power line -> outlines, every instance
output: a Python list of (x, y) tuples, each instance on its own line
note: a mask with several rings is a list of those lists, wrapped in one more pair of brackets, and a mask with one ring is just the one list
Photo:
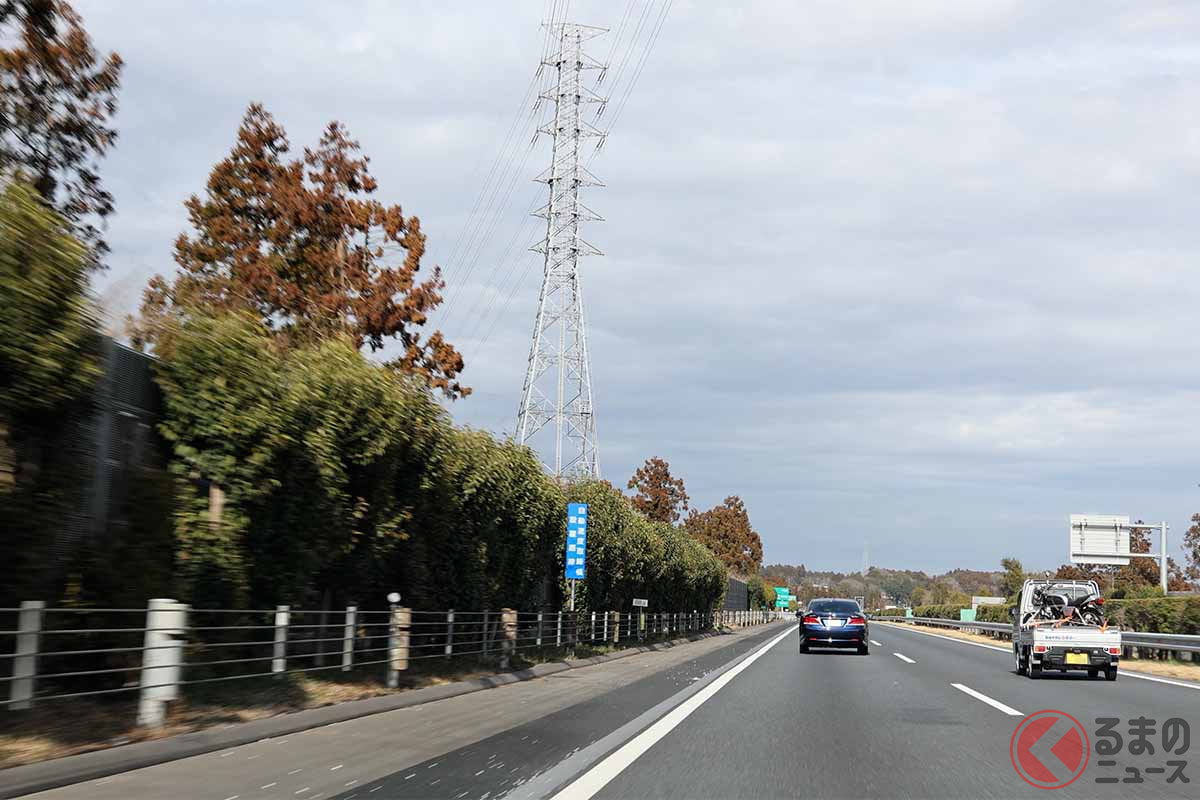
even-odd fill
[[(508, 198), (529, 154), (528, 149), (521, 163), (513, 171), (513, 160), (516, 155), (515, 143), (529, 132), (531, 123), (536, 127), (541, 94), (545, 84), (545, 72), (543, 64), (550, 51), (553, 27), (560, 13), (564, 15), (569, 5), (569, 0), (559, 9), (559, 0), (550, 0), (547, 5), (546, 30), (542, 46), (542, 58), (524, 93), (519, 107), (498, 150), (473, 206), (446, 263), (446, 271), (459, 287), (464, 288), (496, 222), (503, 212)], [(442, 322), (446, 321), (458, 295), (457, 290), (443, 304), (441, 310)], [(513, 138), (520, 125), (521, 136)], [(465, 261), (467, 265), (465, 271), (460, 267)], [(485, 209), (483, 215), (479, 214), (481, 206)], [(530, 105), (536, 95), (538, 100)]]
[(666, 0), (659, 15), (636, 68), (631, 79), (627, 85), (612, 117), (608, 122), (608, 131), (610, 132), (616, 124), (645, 66), (664, 25), (667, 16), (675, 0)]

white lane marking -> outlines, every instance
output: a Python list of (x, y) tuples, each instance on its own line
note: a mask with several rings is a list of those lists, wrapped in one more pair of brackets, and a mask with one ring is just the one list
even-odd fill
[(916, 663), (914, 660), (898, 652), (894, 652), (893, 655), (903, 661), (907, 663), (912, 664)]
[(914, 627), (903, 627), (893, 624), (893, 626), (903, 630), (955, 642), (1007, 653), (1011, 655), (1012, 651), (1011, 647), (1004, 647), (965, 640), (937, 633), (921, 630)]
[(349, 781), (344, 784), (345, 787), (349, 787), (357, 783), (359, 779), (354, 779)]
[(336, 765), (330, 768), (330, 771), (335, 771), (341, 769), (345, 765), (341, 764)]
[(1011, 716), (1023, 716), (1023, 713), (990, 697), (959, 683), (951, 683), (953, 687)]
[(1200, 689), (1200, 684), (1190, 683), (1163, 678), (1125, 670), (1119, 669), (1119, 674), (1123, 676), (1176, 686), (1195, 690)]
[(311, 787), (302, 787), (304, 788), (298, 790), (294, 792), (294, 795), (298, 795), (308, 791), (310, 791)]
[(239, 795), (234, 795), (227, 798), (224, 799), (226, 800), (237, 800), (241, 796)]
[[(906, 627), (904, 630), (962, 644), (974, 646), (1005, 653), (1011, 656), (1013, 652), (1011, 646), (1005, 647), (970, 641), (933, 632), (920, 630), (914, 627)], [(1200, 683), (1194, 683), (1158, 677), (1124, 669), (1119, 669), (1119, 674), (1123, 676), (1195, 690), (1200, 690)]]
[(589, 800), (619, 774), (741, 673), (781, 641), (795, 632), (790, 629), (778, 635), (688, 699), (673, 709), (646, 729), (571, 783), (554, 796), (553, 800)]
[(882, 646), (880, 642), (877, 641), (872, 639), (873, 640), (869, 640), (871, 645), (878, 647)]
[(289, 776), (292, 775), (296, 774), (302, 771), (302, 768), (298, 768), (287, 773)]
[(405, 776), (404, 780), (408, 780), (412, 778), (417, 774), (413, 773), (406, 776)]
[(260, 787), (260, 789), (264, 789), (262, 790), (268, 789), (277, 785), (276, 782), (272, 782), (267, 784)]

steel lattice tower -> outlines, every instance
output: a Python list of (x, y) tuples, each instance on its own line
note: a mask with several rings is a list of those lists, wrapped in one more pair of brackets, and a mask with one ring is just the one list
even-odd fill
[[(532, 446), (555, 476), (587, 475), (599, 478), (598, 448), (582, 295), (578, 267), (579, 256), (600, 255), (600, 251), (579, 237), (579, 222), (602, 219), (579, 201), (582, 187), (603, 185), (581, 163), (583, 140), (605, 135), (582, 118), (585, 104), (601, 103), (605, 100), (583, 84), (584, 71), (603, 67), (584, 53), (583, 43), (603, 33), (604, 29), (562, 22), (551, 27), (554, 48), (542, 66), (556, 69), (556, 81), (539, 97), (553, 103), (553, 119), (538, 129), (552, 138), (551, 166), (535, 179), (548, 185), (548, 203), (534, 214), (547, 219), (546, 237), (530, 249), (544, 254), (544, 271), (517, 424), (517, 442)], [(554, 442), (552, 463), (547, 457), (549, 450), (546, 429), (552, 430)]]

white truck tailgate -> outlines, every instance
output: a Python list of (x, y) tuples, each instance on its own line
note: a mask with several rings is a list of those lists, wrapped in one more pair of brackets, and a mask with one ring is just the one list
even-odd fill
[(1121, 638), (1119, 629), (1112, 628), (1102, 631), (1098, 628), (1072, 626), (1058, 628), (1035, 628), (1032, 632), (1033, 644), (1051, 647), (1108, 648), (1116, 648), (1121, 646)]

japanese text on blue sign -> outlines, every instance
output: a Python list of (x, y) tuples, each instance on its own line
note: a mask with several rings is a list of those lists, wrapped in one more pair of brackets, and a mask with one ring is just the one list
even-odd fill
[(584, 579), (586, 575), (585, 566), (586, 561), (587, 527), (588, 505), (583, 503), (568, 503), (567, 536), (565, 566), (565, 578), (570, 579)]

